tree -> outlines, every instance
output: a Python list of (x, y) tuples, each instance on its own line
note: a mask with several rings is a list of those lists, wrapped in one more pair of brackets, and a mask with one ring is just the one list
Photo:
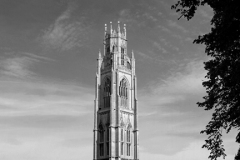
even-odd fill
[[(240, 5), (239, 0), (178, 0), (178, 2), (171, 7), (182, 14), (179, 19), (184, 16), (188, 21), (193, 17), (196, 11), (199, 6), (209, 5), (213, 10), (214, 15), (210, 22), (212, 27), (210, 33), (200, 36), (192, 42), (194, 43), (206, 45), (205, 51), (206, 55), (211, 56), (210, 61), (204, 62), (205, 68), (207, 71), (206, 80), (202, 84), (206, 89), (207, 95), (202, 98), (204, 98), (203, 102), (197, 102), (198, 106), (202, 107), (206, 110), (213, 110), (212, 118), (206, 126), (205, 130), (202, 130), (201, 133), (205, 133), (208, 137), (203, 146), (203, 148), (207, 148), (210, 152), (209, 159), (215, 160), (219, 157), (223, 156), (224, 159), (226, 155), (222, 139), (222, 131), (226, 131), (227, 134), (232, 128), (240, 129)], [(236, 142), (240, 144), (240, 131), (236, 137)], [(234, 159), (239, 160), (240, 154), (240, 148)]]

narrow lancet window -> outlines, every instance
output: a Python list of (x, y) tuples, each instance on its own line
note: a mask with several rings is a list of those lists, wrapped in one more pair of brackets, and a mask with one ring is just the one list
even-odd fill
[(121, 128), (121, 155), (125, 154), (124, 153), (124, 130), (125, 129)]
[(127, 82), (124, 78), (120, 83), (119, 89), (119, 93), (121, 101), (121, 106), (123, 106), (127, 107), (128, 93)]
[(124, 48), (121, 48), (121, 65), (124, 65)]
[(100, 154), (99, 152), (100, 156), (102, 156), (104, 155), (104, 130), (101, 124), (99, 126), (99, 148)]
[(131, 131), (129, 130), (127, 130), (127, 156), (130, 156), (131, 148)]
[(107, 78), (104, 85), (104, 99), (103, 97), (104, 103), (104, 107), (110, 107), (110, 103), (111, 89), (111, 82), (109, 78)]

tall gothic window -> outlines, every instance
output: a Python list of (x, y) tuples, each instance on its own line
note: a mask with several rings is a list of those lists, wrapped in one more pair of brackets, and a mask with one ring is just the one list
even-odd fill
[(110, 135), (109, 137), (110, 133), (109, 126), (107, 126), (106, 139), (107, 143), (106, 141), (107, 153), (108, 156), (109, 154), (109, 143)]
[(103, 156), (104, 154), (104, 130), (101, 124), (99, 127), (99, 146), (100, 150), (99, 148), (100, 152), (100, 156)]
[(99, 145), (100, 149), (100, 156), (103, 156), (104, 154), (104, 144), (102, 143)]
[(121, 155), (125, 154), (124, 153), (124, 129), (121, 128), (121, 137), (120, 135), (121, 139)]
[(124, 48), (121, 48), (121, 65), (124, 65)]
[(131, 132), (128, 128), (127, 133), (127, 156), (130, 156), (131, 144)]
[(121, 53), (124, 53), (124, 48), (121, 48)]
[(100, 142), (104, 142), (104, 130), (101, 124), (99, 127), (99, 140)]
[(127, 83), (126, 79), (122, 79), (120, 82), (119, 90), (119, 94), (121, 99), (121, 106), (125, 106), (126, 107), (127, 106), (128, 92)]
[(111, 82), (109, 78), (107, 78), (104, 85), (104, 107), (110, 107), (110, 103), (111, 89)]

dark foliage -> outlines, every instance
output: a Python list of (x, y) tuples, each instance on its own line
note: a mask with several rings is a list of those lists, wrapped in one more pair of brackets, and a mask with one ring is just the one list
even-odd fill
[[(214, 160), (221, 156), (226, 157), (224, 147), (222, 143), (222, 131), (224, 130), (228, 133), (233, 128), (240, 129), (240, 0), (180, 0), (171, 8), (181, 13), (180, 18), (184, 17), (190, 20), (194, 15), (198, 7), (202, 5), (209, 5), (213, 10), (214, 15), (211, 21), (212, 29), (211, 27), (211, 32), (197, 38), (193, 43), (201, 44), (205, 44), (206, 48), (205, 51), (208, 56), (212, 56), (210, 60), (204, 63), (208, 74), (205, 76), (207, 80), (203, 82), (203, 86), (206, 88), (207, 94), (204, 98), (204, 102), (197, 102), (198, 106), (202, 107), (206, 110), (214, 110), (212, 118), (207, 125), (205, 130), (200, 132), (209, 136), (202, 148), (207, 148), (210, 152), (209, 159)], [(240, 144), (240, 131), (236, 138), (236, 142)], [(240, 148), (235, 158), (237, 160), (240, 158)]]

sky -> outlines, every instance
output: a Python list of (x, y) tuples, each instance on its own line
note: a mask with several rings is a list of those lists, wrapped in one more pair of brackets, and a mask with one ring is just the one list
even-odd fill
[[(77, 160), (93, 158), (93, 120), (95, 85), (95, 77), (97, 69), (97, 59), (99, 50), (103, 52), (104, 25), (112, 22), (115, 29), (119, 20), (121, 25), (126, 24), (128, 44), (128, 51), (134, 51), (136, 62), (136, 72), (138, 79), (138, 87), (140, 147), (140, 160), (150, 160), (208, 160), (209, 151), (201, 148), (207, 136), (200, 133), (211, 118), (212, 112), (198, 107), (196, 103), (203, 101), (202, 97), (207, 94), (201, 84), (206, 74), (203, 63), (209, 59), (204, 52), (204, 45), (195, 44), (191, 43), (199, 36), (209, 32), (211, 28), (210, 21), (214, 12), (208, 6), (200, 7), (192, 20), (188, 21), (184, 18), (178, 19), (180, 15), (171, 9), (171, 5), (176, 3), (176, 0), (0, 0), (0, 134), (0, 160)], [(236, 130), (222, 136), (227, 154), (226, 160), (232, 160), (239, 146), (235, 143)]]

